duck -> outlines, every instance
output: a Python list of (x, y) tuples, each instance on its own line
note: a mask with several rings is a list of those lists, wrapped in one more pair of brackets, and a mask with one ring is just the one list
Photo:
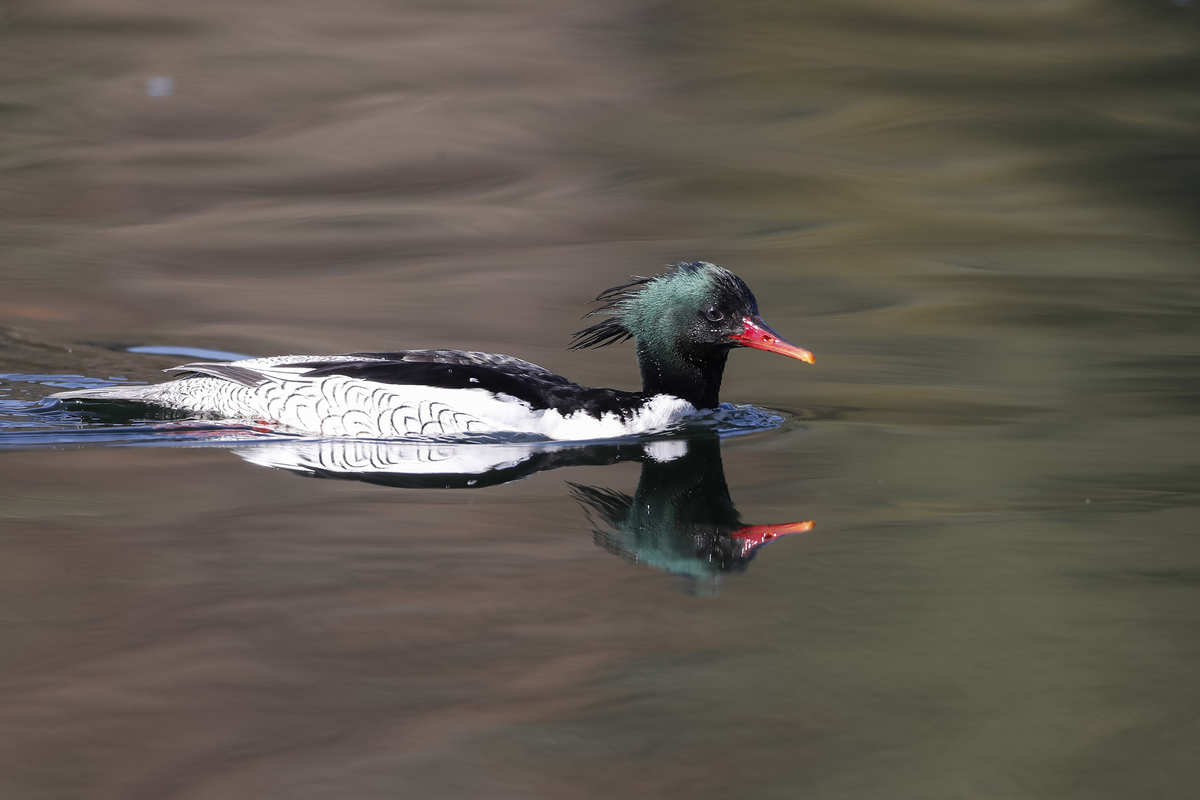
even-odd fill
[(814, 354), (783, 339), (760, 317), (757, 300), (745, 281), (724, 267), (706, 261), (687, 261), (601, 292), (588, 316), (602, 319), (574, 333), (569, 350), (587, 350), (633, 340), (642, 381), (641, 391), (585, 387), (532, 362), (508, 355), (448, 349), (421, 349), (329, 355), (288, 355), (220, 362), (194, 362), (167, 369), (177, 377), (165, 383), (87, 388), (50, 395), (63, 403), (133, 403), (192, 417), (244, 422), (261, 429), (309, 436), (391, 439), (468, 437), (493, 434), (519, 434), (547, 440), (578, 441), (629, 436), (666, 429), (717, 406), (726, 361), (731, 349), (752, 348), (814, 364)]

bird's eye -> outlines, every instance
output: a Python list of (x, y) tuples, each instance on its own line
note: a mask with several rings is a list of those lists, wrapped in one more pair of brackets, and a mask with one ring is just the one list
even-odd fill
[(724, 318), (724, 314), (715, 305), (711, 305), (705, 310), (704, 314), (709, 321), (714, 322), (721, 322)]

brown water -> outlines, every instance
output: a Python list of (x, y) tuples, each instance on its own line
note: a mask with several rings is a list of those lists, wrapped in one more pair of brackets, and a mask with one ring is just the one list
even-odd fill
[[(1200, 776), (1200, 461), (1200, 285), (1196, 278), (1200, 192), (1200, 9), (1188, 1), (680, 3), (149, 2), (84, 0), (53, 4), (9, 1), (0, 18), (0, 510), (0, 798), (173, 798), (310, 797), (1065, 798), (1190, 797)], [(818, 355), (814, 368), (751, 352), (733, 356), (723, 399), (787, 411), (783, 428), (722, 441), (721, 458), (640, 465), (609, 451), (491, 488), (422, 489), (300, 477), (157, 428), (105, 429), (37, 403), (54, 386), (95, 379), (150, 380), (180, 358), (125, 352), (134, 344), (262, 354), (452, 345), (516, 353), (589, 384), (630, 386), (635, 376), (628, 347), (576, 354), (562, 348), (596, 291), (684, 257), (719, 261), (746, 277), (773, 326)], [(721, 499), (720, 477), (745, 524), (814, 519), (814, 530), (770, 544), (740, 571), (685, 557), (697, 498)], [(582, 485), (650, 515), (619, 530), (579, 499)]]

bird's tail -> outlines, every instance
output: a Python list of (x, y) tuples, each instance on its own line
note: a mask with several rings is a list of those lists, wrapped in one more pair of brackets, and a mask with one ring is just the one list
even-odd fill
[(104, 401), (147, 402), (154, 391), (161, 388), (155, 385), (118, 385), (116, 386), (98, 387), (60, 392), (50, 395), (50, 398), (61, 400)]

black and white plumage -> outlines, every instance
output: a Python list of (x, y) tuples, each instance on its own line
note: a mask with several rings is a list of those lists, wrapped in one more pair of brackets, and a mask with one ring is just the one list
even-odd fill
[(746, 284), (733, 273), (706, 262), (688, 262), (654, 278), (643, 278), (600, 294), (600, 311), (612, 316), (576, 334), (573, 349), (602, 346), (623, 338), (635, 338), (643, 380), (642, 392), (584, 387), (531, 362), (505, 355), (455, 350), (409, 350), (321, 356), (299, 355), (187, 364), (168, 370), (184, 374), (177, 381), (147, 386), (119, 386), (59, 393), (53, 397), (68, 401), (116, 401), (141, 403), (207, 418), (254, 421), (287, 431), (333, 437), (409, 438), (516, 432), (560, 440), (607, 438), (665, 429), (700, 409), (715, 408), (725, 361), (730, 348), (748, 345), (812, 362), (812, 355), (779, 339), (758, 317), (757, 304)]

